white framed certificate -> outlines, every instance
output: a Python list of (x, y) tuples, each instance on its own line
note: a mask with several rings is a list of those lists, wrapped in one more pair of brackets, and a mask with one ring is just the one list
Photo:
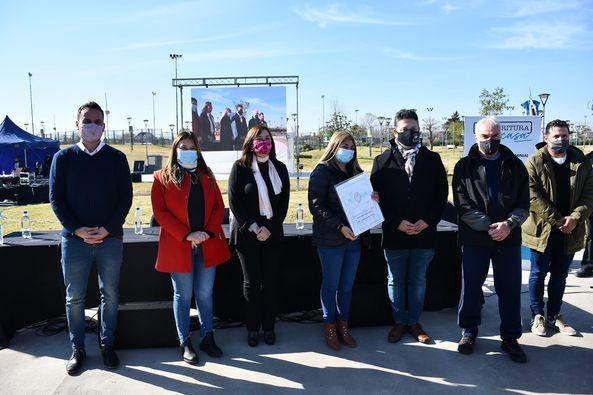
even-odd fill
[(374, 201), (371, 197), (373, 190), (369, 177), (365, 172), (361, 173), (335, 185), (337, 194), (347, 218), (351, 229), (356, 236), (382, 223), (384, 219), (378, 203)]

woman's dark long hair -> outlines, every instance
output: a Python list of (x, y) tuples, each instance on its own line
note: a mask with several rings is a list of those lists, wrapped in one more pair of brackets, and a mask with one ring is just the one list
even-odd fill
[(212, 103), (208, 101), (206, 102), (205, 102), (203, 107), (200, 113), (201, 115), (207, 113), (207, 110), (208, 106), (212, 107)]
[(177, 149), (182, 141), (188, 139), (193, 142), (198, 152), (197, 166), (196, 173), (212, 176), (212, 173), (206, 164), (201, 153), (201, 150), (196, 136), (192, 133), (185, 131), (181, 131), (173, 141), (168, 159), (162, 173), (162, 179), (165, 184), (173, 184), (180, 189), (180, 184), (181, 178), (178, 176), (182, 170), (177, 161)]
[(256, 137), (264, 130), (268, 132), (272, 143), (272, 148), (269, 154), (270, 159), (276, 160), (276, 156), (275, 143), (273, 137), (271, 133), (267, 127), (263, 125), (256, 125), (249, 130), (245, 138), (242, 149), (242, 155), (239, 161), (242, 165), (248, 168), (251, 168), (254, 154), (253, 149), (253, 143)]

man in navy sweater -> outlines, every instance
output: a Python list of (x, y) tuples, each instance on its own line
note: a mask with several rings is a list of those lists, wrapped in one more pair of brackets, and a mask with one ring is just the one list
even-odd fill
[(62, 150), (54, 156), (50, 172), (50, 200), (52, 209), (63, 226), (61, 247), (63, 272), (66, 289), (66, 312), (73, 351), (66, 368), (70, 375), (80, 372), (85, 356), (85, 296), (90, 271), (94, 262), (97, 268), (101, 297), (101, 312), (100, 333), (102, 358), (106, 367), (115, 369), (119, 364), (119, 360), (113, 349), (118, 307), (120, 270), (122, 261), (122, 226), (132, 203), (132, 189), (129, 166), (125, 154), (105, 144), (101, 139), (104, 129), (104, 112), (96, 102), (88, 102), (78, 109), (76, 124), (81, 140), (78, 144)]

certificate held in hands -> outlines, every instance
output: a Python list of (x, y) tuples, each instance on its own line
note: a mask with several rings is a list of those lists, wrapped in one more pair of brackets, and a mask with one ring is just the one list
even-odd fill
[(382, 223), (384, 219), (378, 203), (374, 201), (371, 197), (373, 190), (370, 180), (367, 174), (363, 172), (335, 185), (336, 191), (349, 223), (351, 229), (356, 236)]

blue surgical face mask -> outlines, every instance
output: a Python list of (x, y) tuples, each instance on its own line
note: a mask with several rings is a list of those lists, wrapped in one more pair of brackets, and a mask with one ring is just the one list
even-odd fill
[(186, 169), (191, 170), (197, 168), (198, 151), (194, 150), (185, 150), (177, 149), (177, 161), (179, 165)]
[(343, 148), (339, 148), (335, 155), (336, 160), (341, 163), (346, 164), (350, 162), (353, 159), (354, 155), (354, 151)]
[(197, 112), (197, 105), (192, 105), (192, 110), (193, 112)]

